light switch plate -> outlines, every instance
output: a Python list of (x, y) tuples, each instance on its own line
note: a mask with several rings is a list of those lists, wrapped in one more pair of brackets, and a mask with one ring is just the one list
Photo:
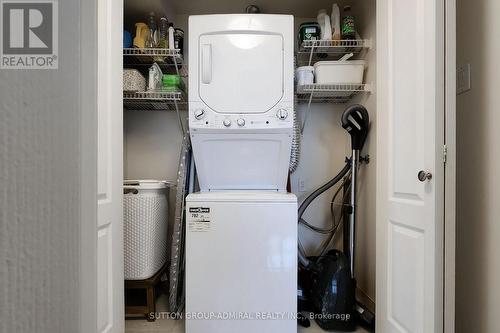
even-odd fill
[(457, 74), (456, 78), (457, 82), (457, 94), (461, 94), (471, 89), (471, 66), (468, 62), (467, 64), (463, 64), (458, 66), (457, 69)]

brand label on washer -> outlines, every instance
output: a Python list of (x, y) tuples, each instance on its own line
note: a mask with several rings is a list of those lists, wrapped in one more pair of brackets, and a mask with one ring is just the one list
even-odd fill
[(208, 207), (190, 207), (189, 209), (188, 230), (190, 232), (206, 232), (210, 231), (211, 227), (210, 208)]

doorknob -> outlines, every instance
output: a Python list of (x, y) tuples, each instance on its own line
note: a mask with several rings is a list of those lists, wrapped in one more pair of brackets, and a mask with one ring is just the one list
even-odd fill
[(421, 170), (418, 174), (418, 179), (422, 182), (424, 182), (426, 180), (431, 180), (432, 178), (432, 173)]

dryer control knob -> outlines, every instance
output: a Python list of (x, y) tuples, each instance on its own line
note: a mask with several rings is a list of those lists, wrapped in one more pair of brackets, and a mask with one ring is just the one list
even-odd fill
[(223, 125), (226, 127), (230, 127), (231, 125), (231, 120), (229, 119), (224, 119), (223, 121)]
[(277, 118), (281, 120), (285, 120), (288, 116), (288, 111), (285, 109), (279, 109), (276, 114)]
[(237, 121), (237, 125), (241, 127), (243, 127), (245, 124), (245, 120), (243, 118), (239, 118)]
[(204, 109), (196, 109), (194, 112), (194, 117), (198, 120), (202, 119), (203, 117), (204, 119), (205, 114), (206, 114)]

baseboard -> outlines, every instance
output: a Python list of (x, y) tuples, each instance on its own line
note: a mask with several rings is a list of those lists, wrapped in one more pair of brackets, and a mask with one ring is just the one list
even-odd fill
[(370, 298), (364, 291), (358, 288), (356, 288), (356, 299), (365, 306), (366, 306), (367, 309), (373, 313), (375, 313), (375, 301)]

